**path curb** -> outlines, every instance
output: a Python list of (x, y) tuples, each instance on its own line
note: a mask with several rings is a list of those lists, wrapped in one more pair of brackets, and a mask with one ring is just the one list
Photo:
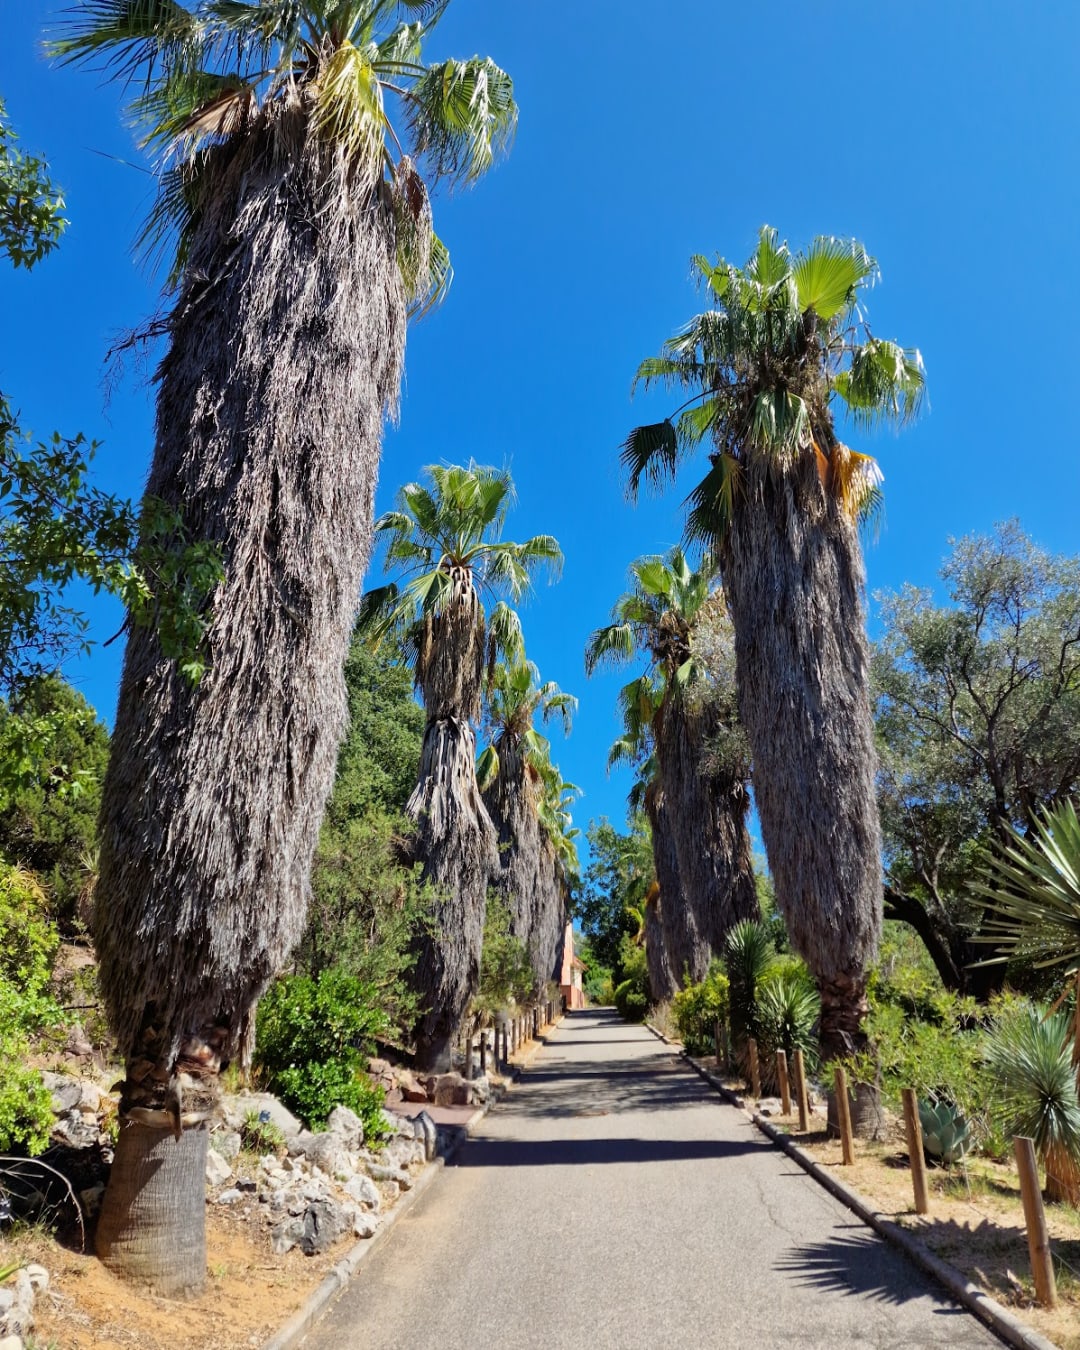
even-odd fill
[[(458, 1130), (458, 1134), (445, 1153), (437, 1157), (419, 1176), (413, 1186), (399, 1201), (371, 1238), (360, 1240), (331, 1270), (298, 1310), (262, 1345), (261, 1350), (294, 1350), (364, 1265), (383, 1244), (398, 1222), (409, 1212), (432, 1185), (486, 1115), (502, 1098), (547, 1041), (542, 1032), (534, 1047), (518, 1063), (509, 1065), (508, 1081), (492, 1092), (488, 1099)], [(547, 1031), (557, 1028), (563, 1019), (560, 1015)]]
[[(963, 1305), (1005, 1341), (1019, 1350), (1060, 1350), (1057, 1345), (1026, 1324), (969, 1280), (962, 1272), (935, 1254), (913, 1234), (887, 1216), (876, 1211), (860, 1194), (838, 1179), (760, 1114), (747, 1108), (741, 1099), (682, 1048), (680, 1056), (731, 1105), (742, 1111), (761, 1132), (853, 1213), (943, 1286), (955, 1300)], [(652, 1034), (669, 1046), (677, 1046), (649, 1023), (644, 1023)]]

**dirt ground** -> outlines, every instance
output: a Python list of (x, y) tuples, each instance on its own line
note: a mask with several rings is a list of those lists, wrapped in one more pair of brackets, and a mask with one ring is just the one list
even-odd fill
[[(1055, 1259), (1059, 1306), (1051, 1311), (1038, 1307), (1035, 1299), (1016, 1167), (977, 1156), (949, 1169), (935, 1168), (930, 1170), (930, 1213), (922, 1217), (915, 1213), (906, 1142), (901, 1120), (890, 1121), (889, 1138), (881, 1143), (856, 1140), (854, 1165), (843, 1166), (840, 1141), (828, 1138), (823, 1115), (812, 1117), (810, 1134), (799, 1134), (797, 1114), (787, 1117), (771, 1116), (769, 1122), (789, 1134), (806, 1152), (864, 1198), (876, 1210), (917, 1235), (924, 1244), (963, 1273), (998, 1302), (1014, 1310), (1021, 1319), (1064, 1350), (1080, 1350), (1080, 1211), (1060, 1204), (1046, 1205), (1047, 1222)], [(734, 1079), (729, 1086), (742, 1092), (742, 1084)], [(714, 1061), (701, 1061), (712, 1071)]]
[(207, 1207), (208, 1284), (201, 1297), (178, 1303), (141, 1293), (110, 1275), (92, 1254), (81, 1254), (36, 1231), (24, 1232), (11, 1241), (0, 1242), (0, 1266), (9, 1260), (38, 1261), (50, 1272), (50, 1288), (36, 1299), (32, 1345), (38, 1350), (235, 1350), (262, 1345), (303, 1302), (350, 1246), (348, 1242), (319, 1257), (304, 1257), (297, 1248), (281, 1257), (271, 1253), (267, 1228), (257, 1211), (263, 1207), (253, 1202), (249, 1215)]

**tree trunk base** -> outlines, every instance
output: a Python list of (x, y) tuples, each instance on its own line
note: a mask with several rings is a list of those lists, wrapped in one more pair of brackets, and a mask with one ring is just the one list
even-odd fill
[(114, 1160), (97, 1227), (96, 1252), (105, 1266), (123, 1279), (148, 1286), (159, 1295), (175, 1298), (193, 1296), (204, 1288), (206, 1276), (205, 1211), (205, 1172), (209, 1135), (205, 1126), (184, 1131), (178, 1141), (170, 1131), (122, 1121)]
[(418, 1069), (430, 1073), (443, 1073), (450, 1072), (452, 1068), (452, 1058), (453, 1040), (450, 1036), (442, 1037), (436, 1035), (429, 1037), (418, 1037), (416, 1044), (415, 1061)]
[[(887, 1137), (887, 1126), (879, 1088), (876, 1084), (856, 1083), (849, 1087), (849, 1105), (853, 1137), (880, 1142)], [(840, 1128), (835, 1089), (830, 1087), (827, 1093), (828, 1131), (831, 1138), (839, 1138)]]

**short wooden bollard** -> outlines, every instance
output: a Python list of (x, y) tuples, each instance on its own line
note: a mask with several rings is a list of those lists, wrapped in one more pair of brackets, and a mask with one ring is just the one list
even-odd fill
[(722, 1023), (717, 1019), (714, 1029), (714, 1044), (716, 1064), (718, 1071), (721, 1065), (722, 1035)]
[(751, 1093), (756, 1100), (761, 1098), (761, 1083), (757, 1044), (755, 1039), (750, 1038), (747, 1043), (749, 1063)]
[(473, 1076), (473, 1049), (471, 1037), (466, 1037), (464, 1044), (464, 1053), (463, 1076), (466, 1080), (472, 1080)]
[(786, 1117), (791, 1115), (791, 1100), (787, 1058), (786, 1052), (780, 1048), (776, 1053), (776, 1064), (778, 1081), (780, 1090), (782, 1114)]
[(849, 1096), (845, 1070), (838, 1064), (835, 1069), (834, 1084), (842, 1150), (843, 1165), (852, 1166), (855, 1160)]
[(793, 1057), (793, 1065), (794, 1069), (799, 1121), (799, 1131), (806, 1134), (809, 1130), (809, 1110), (804, 1060), (802, 1049), (795, 1049)]
[(481, 1077), (486, 1076), (487, 1064), (487, 1035), (486, 1031), (482, 1031), (479, 1040), (479, 1072)]
[(1018, 1135), (1014, 1140), (1014, 1149), (1018, 1167), (1030, 1257), (1037, 1298), (1042, 1307), (1054, 1308), (1057, 1303), (1056, 1285), (1050, 1245), (1042, 1199), (1033, 1140)]
[(915, 1211), (919, 1214), (928, 1214), (929, 1204), (927, 1176), (920, 1118), (915, 1090), (909, 1088), (902, 1091), (903, 1108), (909, 1158), (912, 1177)]

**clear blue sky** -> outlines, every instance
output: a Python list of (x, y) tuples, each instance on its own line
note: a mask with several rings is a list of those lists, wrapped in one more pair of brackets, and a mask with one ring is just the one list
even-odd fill
[[(630, 426), (666, 412), (664, 398), (629, 400), (635, 365), (696, 310), (687, 261), (698, 251), (744, 260), (765, 221), (797, 246), (818, 232), (860, 237), (879, 260), (884, 280), (870, 298), (873, 330), (923, 350), (932, 407), (916, 428), (855, 443), (878, 455), (886, 476), (886, 527), (867, 557), (870, 589), (933, 583), (948, 540), (1016, 514), (1039, 542), (1057, 551), (1077, 552), (1079, 359), (1073, 250), (1080, 235), (1077, 91), (1080, 11), (1074, 0), (913, 0), (899, 7), (844, 0), (711, 1), (600, 0), (549, 5), (455, 0), (428, 55), (488, 53), (514, 76), (521, 117), (511, 156), (474, 190), (436, 203), (436, 224), (452, 251), (457, 277), (445, 306), (410, 332), (401, 426), (386, 433), (379, 506), (425, 464), (441, 460), (510, 463), (520, 494), (507, 534), (555, 533), (568, 558), (561, 583), (540, 589), (524, 611), (527, 642), (544, 675), (582, 698), (574, 736), (555, 751), (565, 775), (587, 791), (576, 818), (622, 817), (627, 775), (604, 776), (606, 749), (618, 731), (613, 703), (619, 676), (585, 681), (581, 650), (590, 630), (604, 622), (634, 557), (678, 542), (682, 491), (632, 508), (624, 501), (616, 453)], [(152, 396), (144, 371), (130, 364), (108, 399), (102, 358), (115, 335), (143, 321), (159, 302), (159, 282), (131, 262), (130, 245), (149, 202), (151, 179), (102, 155), (141, 163), (116, 92), (86, 72), (50, 69), (39, 54), (40, 34), (59, 6), (39, 0), (7, 6), (0, 86), (25, 147), (46, 153), (67, 195), (71, 226), (58, 253), (28, 277), (0, 273), (3, 321), (0, 384), (38, 434), (80, 429), (104, 442), (97, 464), (103, 485), (138, 494), (151, 456)], [(71, 672), (92, 702), (111, 721), (120, 659), (119, 642)], [(116, 611), (93, 610), (100, 639), (118, 628)]]

